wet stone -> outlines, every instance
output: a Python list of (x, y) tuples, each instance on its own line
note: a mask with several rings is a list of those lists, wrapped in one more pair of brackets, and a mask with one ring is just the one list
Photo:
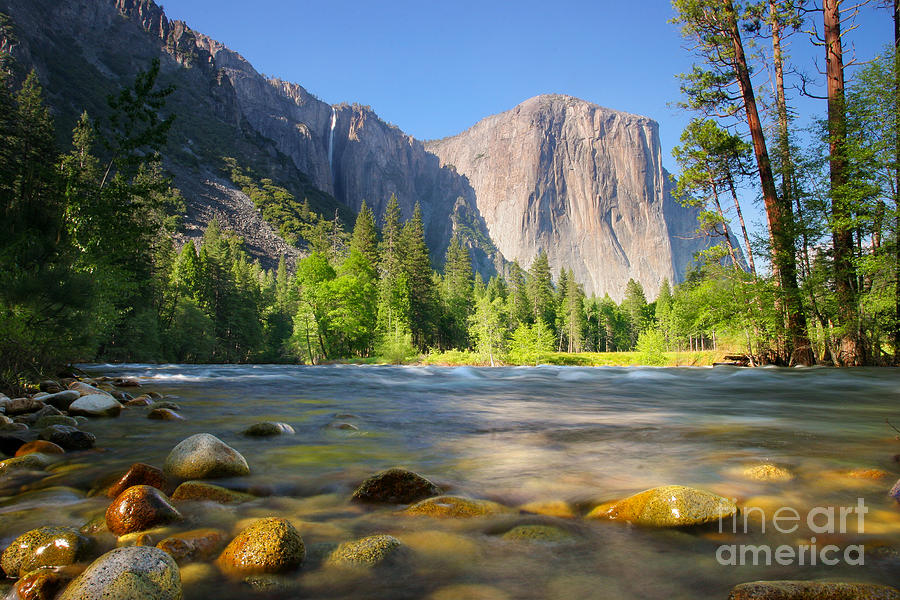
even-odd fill
[(729, 600), (900, 600), (900, 591), (892, 587), (874, 584), (802, 581), (756, 581), (735, 586), (729, 596)]
[(92, 547), (91, 540), (72, 527), (42, 527), (27, 532), (15, 539), (0, 555), (0, 565), (8, 577), (21, 577), (38, 568), (70, 565), (86, 559)]
[(48, 405), (51, 405), (61, 410), (67, 410), (71, 403), (78, 399), (81, 395), (77, 390), (65, 390), (60, 392), (43, 397), (41, 401)]
[(157, 489), (165, 491), (168, 486), (168, 482), (162, 470), (147, 464), (141, 463), (134, 463), (129, 469), (121, 478), (108, 488), (106, 496), (110, 498), (116, 498), (128, 488), (138, 485), (144, 485), (151, 486)]
[(168, 401), (154, 401), (150, 406), (154, 409), (167, 409), (175, 411), (180, 411), (181, 407), (176, 403)]
[(33, 427), (36, 429), (41, 430), (53, 425), (62, 425), (76, 427), (78, 423), (78, 421), (72, 417), (61, 415), (49, 415), (41, 418), (34, 423)]
[(64, 449), (54, 443), (42, 440), (36, 440), (23, 445), (16, 451), (15, 455), (16, 457), (23, 456), (34, 453), (40, 453), (50, 455), (56, 454), (59, 455), (66, 453)]
[(289, 424), (278, 422), (263, 422), (252, 425), (243, 432), (244, 435), (254, 437), (266, 437), (287, 434), (295, 434), (294, 430)]
[(737, 512), (737, 506), (730, 500), (706, 491), (682, 486), (664, 486), (644, 491), (617, 502), (600, 505), (588, 514), (586, 518), (591, 518), (624, 521), (644, 526), (655, 527), (684, 527), (710, 523), (729, 518)]
[(24, 439), (23, 437), (11, 434), (0, 434), (0, 452), (8, 456), (13, 456), (18, 450), (22, 446), (27, 443), (28, 440)]
[(403, 553), (404, 545), (391, 535), (373, 535), (358, 540), (341, 543), (329, 556), (326, 561), (326, 565), (348, 567), (374, 567), (384, 563), (398, 559)]
[(145, 485), (137, 485), (127, 489), (118, 496), (107, 509), (106, 514), (107, 528), (117, 536), (149, 529), (155, 526), (181, 520), (181, 514), (173, 507), (159, 490), (153, 487)]
[(121, 413), (122, 405), (114, 398), (108, 394), (92, 394), (83, 396), (71, 404), (68, 409), (69, 414), (73, 416), (79, 415), (89, 417), (116, 417)]
[(217, 529), (198, 529), (177, 534), (161, 540), (156, 547), (168, 553), (180, 564), (190, 562), (207, 560), (218, 554), (224, 546), (226, 541), (226, 535), (224, 531)]
[(103, 555), (96, 560), (64, 590), (57, 600), (181, 600), (183, 595), (178, 567), (170, 555), (154, 547), (136, 546), (116, 549)]
[(153, 403), (149, 396), (143, 395), (136, 398), (127, 401), (124, 405), (131, 407), (136, 407), (149, 406)]
[(9, 416), (13, 416), (36, 412), (46, 406), (44, 402), (30, 398), (19, 398), (13, 400), (6, 405), (6, 414)]
[(570, 532), (558, 527), (547, 525), (520, 525), (510, 530), (502, 535), (502, 539), (509, 541), (522, 541), (544, 543), (559, 543), (573, 541), (574, 537)]
[(238, 452), (211, 434), (201, 433), (187, 438), (175, 446), (166, 459), (164, 466), (164, 472), (171, 476), (186, 480), (249, 475), (250, 470), (244, 457)]
[(403, 512), (410, 515), (435, 517), (440, 518), (465, 518), (482, 517), (510, 513), (511, 509), (492, 501), (449, 496), (439, 496), (421, 501), (409, 507)]
[(392, 468), (373, 475), (362, 482), (352, 495), (352, 499), (359, 502), (376, 503), (407, 504), (438, 495), (442, 492), (437, 486), (427, 479), (411, 471), (400, 468)]
[(280, 518), (266, 518), (254, 523), (242, 531), (225, 549), (217, 560), (217, 565), (227, 573), (247, 575), (265, 573), (275, 574), (294, 570), (300, 566), (305, 557), (305, 546), (299, 533), (287, 520)]
[(23, 456), (15, 457), (0, 461), (0, 476), (6, 476), (12, 473), (20, 471), (38, 471), (43, 470), (52, 463), (52, 459), (47, 455), (39, 453), (32, 453)]
[(148, 419), (154, 420), (173, 421), (185, 420), (185, 418), (173, 410), (166, 408), (155, 408), (148, 413)]
[(16, 582), (14, 587), (17, 600), (53, 600), (57, 595), (78, 573), (79, 569), (75, 567), (65, 569), (51, 568), (43, 568), (30, 572)]
[(40, 439), (46, 440), (56, 444), (68, 451), (79, 450), (86, 450), (92, 448), (96, 441), (96, 437), (91, 433), (82, 431), (75, 427), (63, 425), (53, 425), (44, 429), (39, 435)]
[(216, 485), (198, 481), (188, 481), (179, 485), (172, 495), (172, 501), (210, 501), (222, 504), (235, 504), (255, 500), (254, 496), (232, 490)]

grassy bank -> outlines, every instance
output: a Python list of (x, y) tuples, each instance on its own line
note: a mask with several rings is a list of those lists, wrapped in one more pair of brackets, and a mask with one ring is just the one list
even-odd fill
[[(494, 365), (529, 365), (546, 364), (576, 366), (641, 366), (649, 363), (646, 356), (639, 352), (599, 352), (577, 353), (549, 352), (529, 357), (528, 362), (494, 358)], [(451, 366), (485, 366), (491, 363), (489, 356), (473, 352), (449, 351), (448, 352), (430, 353), (421, 357), (420, 364)], [(655, 363), (655, 366), (709, 366), (723, 358), (724, 351), (704, 351), (702, 352), (669, 352), (663, 353), (664, 358)]]

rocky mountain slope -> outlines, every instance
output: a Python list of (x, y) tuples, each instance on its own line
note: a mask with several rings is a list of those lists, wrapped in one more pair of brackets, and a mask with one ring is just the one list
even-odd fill
[(699, 244), (688, 238), (695, 227), (695, 215), (674, 202), (667, 188), (669, 177), (661, 165), (658, 126), (652, 119), (603, 108), (569, 96), (543, 95), (528, 100), (509, 111), (486, 118), (458, 136), (426, 143), (426, 148), (467, 177), (474, 190), (476, 204), (497, 247), (506, 258), (528, 266), (539, 251), (547, 252), (553, 271), (570, 266), (588, 294), (608, 294), (620, 301), (625, 283), (630, 277), (642, 283), (650, 298), (655, 296), (663, 279), (679, 281)]
[(10, 15), (18, 40), (12, 52), (22, 66), (38, 70), (62, 131), (69, 130), (82, 109), (102, 117), (106, 95), (125, 85), (156, 56), (163, 60), (161, 83), (178, 87), (166, 107), (178, 115), (167, 150), (168, 166), (186, 197), (185, 236), (198, 236), (213, 215), (244, 236), (254, 254), (270, 266), (279, 254), (298, 255), (261, 218), (250, 200), (228, 180), (221, 158), (231, 155), (260, 177), (269, 177), (329, 217), (337, 211), (349, 224), (364, 200), (380, 215), (393, 193), (406, 217), (421, 203), (429, 246), (438, 265), (451, 235), (458, 232), (472, 249), (476, 267), (486, 276), (503, 266), (503, 258), (517, 258), (526, 267), (540, 248), (549, 254), (553, 267), (570, 266), (588, 291), (620, 297), (628, 277), (635, 277), (653, 297), (662, 279), (679, 280), (699, 242), (685, 239), (693, 229), (694, 214), (674, 204), (666, 191), (666, 176), (660, 164), (656, 124), (648, 119), (620, 113), (561, 96), (538, 97), (450, 139), (424, 144), (383, 121), (366, 106), (325, 104), (299, 85), (261, 76), (242, 56), (181, 22), (170, 20), (152, 0), (0, 0), (0, 12)]

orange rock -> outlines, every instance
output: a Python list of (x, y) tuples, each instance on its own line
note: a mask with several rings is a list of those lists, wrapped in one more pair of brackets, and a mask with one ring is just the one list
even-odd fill
[(168, 501), (166, 497), (155, 487), (144, 485), (137, 485), (127, 489), (118, 496), (108, 508), (106, 512), (106, 520), (108, 529), (117, 536), (146, 530), (159, 525), (179, 520), (183, 517)]
[(107, 490), (107, 497), (111, 498), (115, 498), (128, 488), (138, 485), (148, 485), (163, 491), (168, 490), (168, 482), (162, 470), (147, 464), (141, 463), (134, 463), (122, 477)]
[(56, 444), (48, 441), (40, 440), (29, 442), (20, 447), (15, 454), (16, 457), (34, 453), (53, 454), (64, 454), (65, 450)]
[(212, 557), (220, 551), (225, 543), (225, 532), (217, 529), (198, 529), (177, 534), (164, 539), (155, 546), (168, 553), (180, 564), (187, 562), (202, 561)]

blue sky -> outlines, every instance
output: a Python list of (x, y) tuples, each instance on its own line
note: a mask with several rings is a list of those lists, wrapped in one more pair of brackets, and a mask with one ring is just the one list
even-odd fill
[[(284, 0), (257, 0), (251, 4), (234, 0), (168, 0), (163, 4), (169, 17), (186, 21), (191, 27), (222, 42), (248, 59), (260, 72), (300, 84), (327, 103), (356, 102), (369, 105), (382, 117), (420, 140), (454, 135), (486, 116), (507, 110), (520, 102), (541, 93), (564, 93), (615, 109), (641, 114), (659, 121), (665, 167), (675, 172), (671, 151), (689, 117), (669, 106), (680, 97), (675, 74), (690, 69), (691, 60), (675, 27), (667, 22), (673, 15), (669, 0), (558, 0), (554, 3), (529, 0), (514, 2), (458, 0), (452, 2), (332, 0), (328, 2), (299, 2)], [(858, 30), (848, 35), (861, 59), (867, 59), (893, 36), (889, 11), (865, 10)], [(822, 52), (809, 44), (806, 34), (792, 37), (793, 50), (805, 72), (816, 74), (814, 58)], [(798, 102), (803, 119), (825, 108), (821, 101)], [(759, 223), (759, 211), (749, 210)]]

